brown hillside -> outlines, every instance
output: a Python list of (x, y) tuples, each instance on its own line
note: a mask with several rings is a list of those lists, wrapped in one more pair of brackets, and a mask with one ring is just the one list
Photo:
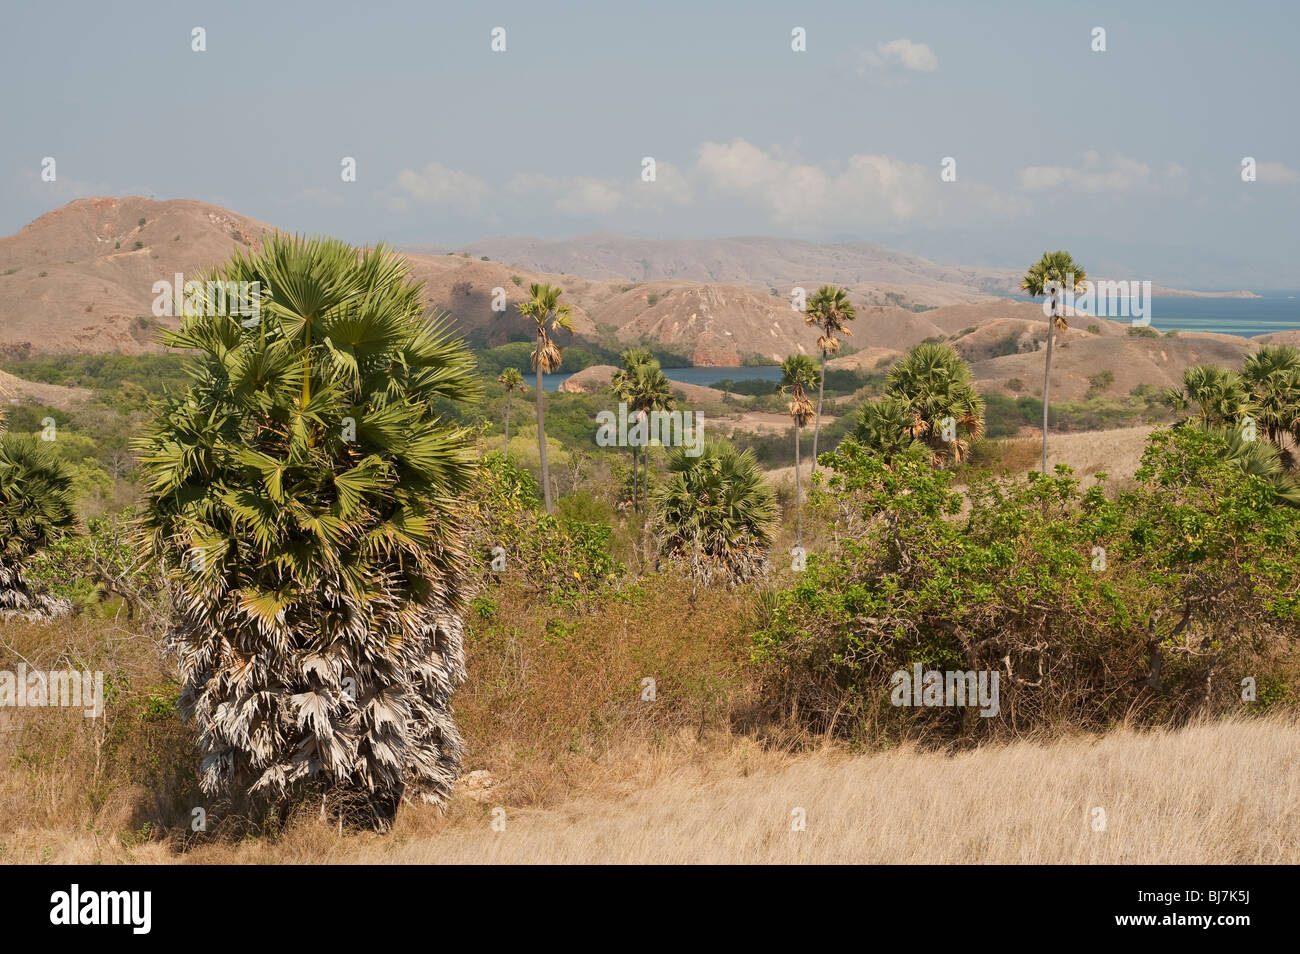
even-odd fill
[(236, 249), (256, 248), (270, 225), (194, 200), (157, 201), (133, 196), (125, 199), (97, 198), (76, 200), (43, 216), (16, 233), (0, 239), (0, 358), (53, 352), (120, 353), (133, 354), (154, 350), (153, 283), (181, 272), (188, 281), (199, 269), (226, 259)]
[[(1108, 369), (1114, 376), (1113, 383), (1103, 391), (1103, 396), (1123, 398), (1139, 385), (1151, 385), (1161, 389), (1178, 384), (1184, 369), (1195, 364), (1215, 364), (1238, 368), (1244, 356), (1259, 347), (1249, 339), (1230, 336), (1186, 333), (1174, 338), (1151, 339), (1127, 336), (1097, 335), (1071, 328), (1059, 342), (1053, 358), (1052, 400), (1078, 400), (1084, 398), (1090, 387), (1089, 378)], [(1041, 397), (1044, 354), (1039, 350), (973, 362), (972, 369), (981, 391), (1013, 394), (1005, 385), (1009, 379), (1019, 379), (1024, 385), (1023, 393)]]

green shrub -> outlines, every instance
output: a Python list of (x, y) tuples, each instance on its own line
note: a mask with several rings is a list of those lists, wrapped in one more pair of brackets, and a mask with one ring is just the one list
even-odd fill
[[(771, 624), (756, 635), (756, 658), (770, 667), (771, 697), (788, 711), (793, 701), (816, 729), (971, 739), (1070, 725), (1098, 730), (1119, 723), (1178, 724), (1200, 713), (1242, 711), (1241, 680), (1285, 680), (1300, 638), (1300, 512), (1280, 504), (1267, 483), (1222, 461), (1221, 440), (1186, 427), (1155, 431), (1137, 473), (1138, 487), (1109, 500), (1101, 483), (1085, 492), (1063, 465), (1055, 475), (1008, 479), (977, 478), (962, 492), (951, 475), (902, 456), (889, 465), (850, 441), (822, 461), (832, 472), (828, 491), (814, 491), (814, 508), (858, 515), (854, 530), (839, 524), (840, 544), (810, 556), (806, 572), (779, 597)], [(981, 719), (971, 707), (906, 708), (889, 704), (893, 673), (922, 669), (999, 672), (999, 717)]]

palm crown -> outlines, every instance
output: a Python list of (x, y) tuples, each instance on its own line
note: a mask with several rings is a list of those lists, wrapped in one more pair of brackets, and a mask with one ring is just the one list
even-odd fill
[(821, 351), (834, 354), (840, 347), (839, 335), (851, 336), (852, 334), (846, 323), (856, 318), (855, 310), (843, 288), (822, 285), (808, 302), (805, 313), (805, 324), (818, 326), (821, 331), (818, 341), (818, 346)]
[(496, 379), (507, 391), (512, 392), (516, 390), (522, 391), (526, 390), (526, 385), (521, 373), (514, 367), (504, 369)]
[(949, 346), (931, 343), (919, 345), (888, 373), (884, 399), (865, 405), (859, 412), (857, 437), (863, 444), (887, 456), (897, 454), (915, 441), (922, 441), (929, 449), (933, 463), (938, 466), (963, 460), (968, 454), (971, 443), (983, 435), (985, 402), (975, 389), (969, 365)]
[(1066, 330), (1068, 323), (1059, 305), (1061, 291), (1067, 288), (1072, 292), (1081, 292), (1088, 278), (1083, 267), (1075, 263), (1069, 252), (1059, 250), (1054, 252), (1045, 252), (1038, 262), (1033, 264), (1022, 279), (1020, 287), (1033, 297), (1050, 296), (1053, 320), (1058, 330)]
[(533, 320), (536, 325), (537, 342), (531, 356), (533, 368), (545, 373), (553, 373), (559, 369), (562, 359), (560, 351), (551, 336), (557, 327), (572, 332), (571, 310), (569, 306), (560, 304), (558, 300), (562, 293), (560, 289), (547, 284), (531, 283), (529, 290), (530, 297), (516, 306), (521, 316)]
[(790, 398), (788, 410), (798, 428), (805, 427), (815, 411), (807, 395), (818, 379), (818, 369), (813, 359), (805, 355), (793, 355), (786, 358), (781, 364), (782, 378), (777, 390)]

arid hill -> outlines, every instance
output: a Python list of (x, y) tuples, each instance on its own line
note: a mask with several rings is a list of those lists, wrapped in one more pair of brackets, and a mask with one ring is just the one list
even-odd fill
[(256, 248), (270, 225), (194, 200), (157, 201), (135, 197), (79, 199), (46, 214), (11, 236), (0, 238), (0, 359), (43, 353), (72, 352), (133, 354), (153, 350), (153, 284), (160, 280), (174, 281), (175, 272), (194, 279), (200, 269), (227, 259), (234, 250)]
[(959, 289), (968, 294), (1010, 294), (1021, 276), (1008, 269), (940, 265), (911, 254), (888, 249), (872, 243), (822, 244), (799, 240), (756, 237), (694, 240), (641, 239), (598, 233), (565, 240), (547, 240), (523, 237), (486, 240), (466, 247), (467, 253), (542, 271), (570, 273), (596, 279), (651, 281), (668, 279), (712, 283), (772, 285), (785, 295), (791, 285), (883, 283)]
[[(509, 238), (480, 243), (463, 252), (407, 255), (413, 275), (423, 283), (429, 309), (449, 312), (460, 332), (477, 348), (531, 338), (530, 326), (512, 306), (526, 298), (531, 281), (557, 284), (573, 311), (574, 337), (560, 336), (563, 344), (597, 343), (609, 349), (646, 343), (701, 365), (734, 366), (756, 358), (775, 361), (794, 353), (816, 354), (816, 333), (791, 306), (790, 288), (845, 283), (859, 315), (844, 343), (857, 351), (834, 359), (831, 368), (882, 369), (904, 351), (926, 340), (948, 341), (973, 364), (982, 386), (1010, 393), (1039, 394), (1046, 321), (1040, 305), (989, 296), (1014, 287), (1010, 271), (946, 266), (868, 243), (836, 245), (773, 239), (657, 241), (588, 235), (561, 243)], [(155, 334), (175, 320), (152, 315), (155, 281), (193, 278), (238, 250), (256, 250), (273, 226), (194, 200), (157, 201), (138, 198), (76, 200), (0, 240), (0, 359), (52, 353), (139, 353), (156, 349)], [(1114, 377), (1104, 390), (1123, 397), (1137, 384), (1172, 385), (1188, 364), (1211, 361), (1234, 365), (1261, 343), (1300, 341), (1300, 332), (1282, 332), (1259, 339), (1192, 333), (1154, 339), (1130, 336), (1128, 324), (1080, 316), (1073, 318), (1054, 368), (1054, 398), (1071, 399), (1096, 389), (1089, 379), (1108, 370)], [(940, 307), (915, 310), (926, 301)], [(1019, 378), (1021, 391), (1006, 387)]]

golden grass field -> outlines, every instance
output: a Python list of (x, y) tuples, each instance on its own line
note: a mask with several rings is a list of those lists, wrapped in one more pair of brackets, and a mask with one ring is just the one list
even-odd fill
[[(855, 757), (833, 748), (800, 756), (769, 754), (736, 739), (724, 749), (689, 742), (656, 752), (621, 753), (622, 766), (609, 773), (624, 794), (581, 798), (549, 809), (504, 808), (504, 830), (493, 830), (494, 802), (458, 797), (443, 816), (430, 807), (406, 808), (389, 835), (344, 834), (310, 816), (295, 819), (280, 838), (215, 844), (180, 853), (166, 840), (129, 846), (103, 834), (76, 829), (6, 832), (5, 860), (86, 863), (521, 863), (1268, 864), (1300, 862), (1300, 726), (1294, 720), (1275, 719), (1196, 725), (1177, 732), (1115, 732), (1103, 737), (988, 747), (953, 755), (904, 749)], [(797, 810), (802, 810), (807, 828), (794, 831)]]
[[(461, 791), (444, 812), (422, 805), (405, 806), (389, 835), (342, 832), (307, 808), (280, 830), (227, 830), (193, 838), (187, 829), (191, 808), (208, 802), (194, 787), (194, 740), (173, 711), (176, 687), (155, 639), (130, 622), (86, 619), (44, 624), (7, 624), (0, 631), (0, 667), (91, 668), (111, 673), (118, 690), (102, 720), (66, 710), (0, 709), (0, 863), (837, 863), (1300, 863), (1300, 721), (1295, 714), (1195, 724), (1177, 730), (1139, 731), (1121, 727), (1103, 736), (1075, 734), (1012, 741), (949, 753), (912, 746), (863, 752), (752, 718), (764, 691), (748, 669), (753, 594), (716, 588), (687, 607), (667, 577), (566, 617), (562, 637), (550, 631), (557, 613), (524, 586), (501, 587), (490, 616), (474, 616), (468, 649), (469, 681), (455, 697), (456, 718), (466, 738), (466, 772), (486, 773), (491, 784)], [(1146, 429), (1054, 437), (1053, 451), (1083, 474), (1103, 466), (1117, 479), (1130, 479)], [(1024, 438), (1003, 445), (1006, 466), (1037, 466), (1036, 442)], [(659, 702), (642, 705), (638, 689), (647, 674), (658, 679)]]

